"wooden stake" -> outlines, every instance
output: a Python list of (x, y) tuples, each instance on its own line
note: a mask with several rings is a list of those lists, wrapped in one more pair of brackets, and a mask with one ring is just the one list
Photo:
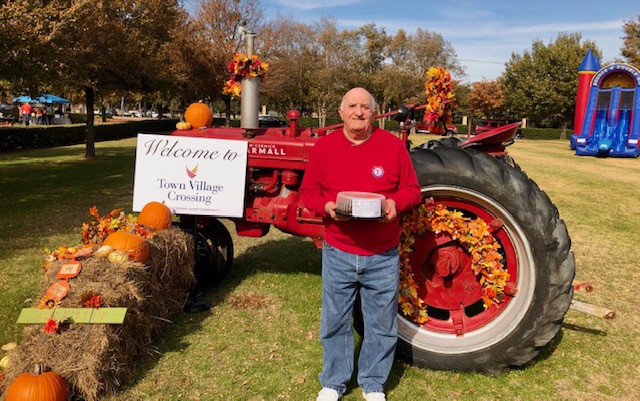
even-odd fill
[(570, 308), (576, 311), (585, 313), (608, 320), (614, 319), (617, 316), (614, 310), (591, 304), (573, 299), (571, 302)]

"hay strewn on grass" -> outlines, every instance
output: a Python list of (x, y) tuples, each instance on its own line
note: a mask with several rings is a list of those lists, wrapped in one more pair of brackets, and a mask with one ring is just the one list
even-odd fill
[[(96, 400), (105, 395), (115, 393), (123, 381), (130, 375), (134, 359), (141, 355), (168, 321), (181, 312), (193, 283), (194, 247), (192, 237), (177, 228), (161, 231), (150, 242), (150, 256), (146, 265), (130, 261), (123, 264), (114, 264), (105, 259), (92, 256), (82, 261), (82, 270), (78, 276), (69, 280), (70, 289), (68, 294), (61, 302), (60, 307), (78, 307), (82, 295), (89, 291), (99, 293), (104, 299), (103, 307), (127, 307), (124, 324), (74, 324), (63, 327), (59, 334), (44, 333), (41, 325), (31, 325), (26, 328), (23, 341), (10, 354), (10, 367), (5, 373), (3, 395), (10, 382), (21, 373), (32, 371), (35, 364), (41, 364), (63, 376), (71, 393), (88, 401)], [(62, 262), (56, 260), (46, 272), (46, 283), (41, 295), (43, 295), (50, 284), (58, 280), (56, 274)]]

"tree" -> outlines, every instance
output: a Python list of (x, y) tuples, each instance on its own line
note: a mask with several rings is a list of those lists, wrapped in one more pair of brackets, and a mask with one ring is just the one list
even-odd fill
[(159, 77), (163, 62), (157, 56), (163, 44), (170, 41), (172, 28), (177, 25), (180, 14), (180, 9), (176, 0), (102, 0), (89, 2), (79, 0), (73, 2), (73, 7), (66, 9), (67, 1), (52, 2), (53, 7), (48, 9), (53, 16), (59, 16), (50, 37), (51, 55), (58, 58), (62, 63), (56, 63), (57, 81), (76, 92), (84, 92), (87, 115), (86, 144), (86, 157), (95, 157), (93, 122), (94, 118), (93, 112), (96, 92), (101, 89), (105, 91), (113, 90), (146, 92), (157, 86), (155, 79)]
[(453, 122), (461, 122), (464, 116), (470, 117), (472, 113), (469, 104), (469, 98), (471, 90), (471, 86), (468, 84), (462, 84), (460, 81), (452, 80), (453, 92), (456, 97), (456, 104), (453, 110)]
[(637, 21), (626, 21), (623, 27), (625, 33), (624, 40), (624, 45), (621, 49), (622, 55), (626, 58), (628, 63), (640, 68), (640, 16), (637, 16)]
[(304, 114), (310, 111), (309, 96), (313, 71), (318, 68), (319, 47), (317, 29), (309, 25), (297, 22), (287, 18), (278, 17), (277, 19), (266, 24), (256, 38), (261, 42), (261, 56), (270, 66), (268, 74), (263, 79), (260, 87), (264, 102), (269, 105), (270, 109), (277, 110), (284, 114), (290, 110), (295, 109)]
[[(221, 94), (224, 82), (229, 79), (227, 68), (235, 52), (246, 52), (244, 39), (237, 29), (241, 26), (252, 32), (259, 32), (262, 26), (263, 12), (259, 7), (259, 0), (201, 0), (196, 16), (189, 22), (192, 26), (190, 33), (193, 40), (185, 44), (184, 49), (187, 49), (189, 54), (185, 54), (185, 62), (189, 71), (189, 81), (184, 84), (189, 85), (192, 93), (197, 95), (196, 98), (209, 100), (222, 99), (225, 105), (225, 112), (228, 125), (231, 112), (231, 96)], [(258, 53), (258, 41), (256, 41), (255, 52)]]
[(472, 83), (472, 88), (468, 98), (469, 105), (470, 109), (476, 117), (495, 118), (501, 117), (504, 103), (504, 95), (501, 88), (500, 79), (498, 79), (491, 81), (482, 80), (482, 81)]
[(577, 70), (589, 48), (599, 57), (600, 53), (594, 42), (588, 40), (581, 44), (581, 35), (576, 33), (572, 34), (562, 33), (555, 40), (546, 45), (540, 39), (533, 42), (531, 51), (526, 51), (521, 55), (513, 53), (511, 59), (507, 62), (502, 81), (502, 87), (505, 97), (506, 112), (510, 115), (517, 118), (526, 117), (534, 126), (551, 127), (568, 127), (573, 123), (578, 75)]
[(43, 63), (39, 61), (40, 57), (48, 54), (48, 47), (44, 35), (51, 30), (51, 21), (42, 18), (40, 2), (10, 1), (0, 3), (0, 55), (0, 78), (4, 79), (3, 90), (10, 96), (24, 94), (35, 96), (39, 95), (40, 89), (38, 84), (46, 78), (48, 70), (42, 67)]
[[(346, 86), (352, 86), (346, 82), (351, 79), (347, 77), (351, 72), (347, 65), (347, 59), (356, 58), (358, 53), (354, 51), (355, 33), (346, 31), (339, 32), (335, 20), (322, 19), (320, 24), (316, 25), (317, 35), (317, 46), (315, 50), (315, 63), (312, 67), (308, 76), (309, 92), (309, 99), (313, 104), (318, 116), (320, 126), (324, 126), (330, 110), (337, 111), (341, 97), (346, 91)], [(346, 50), (341, 53), (341, 49)]]
[(407, 34), (404, 30), (400, 29), (390, 41), (388, 57), (393, 65), (398, 66), (403, 75), (398, 93), (398, 97), (393, 100), (398, 104), (411, 100), (422, 104), (427, 100), (424, 88), (426, 73), (430, 67), (440, 67), (446, 69), (453, 75), (463, 75), (463, 68), (459, 65), (453, 46), (439, 34), (422, 29), (418, 29), (414, 35)]
[(453, 75), (464, 75), (464, 70), (458, 62), (455, 50), (451, 44), (443, 38), (441, 34), (418, 28), (415, 34), (409, 40), (411, 52), (410, 54), (413, 68), (423, 76), (429, 68), (439, 66), (447, 70)]
[(100, 89), (107, 93), (114, 91), (144, 91), (158, 86), (156, 79), (161, 76), (162, 62), (157, 56), (163, 44), (170, 40), (170, 33), (182, 14), (177, 0), (99, 0), (90, 2), (83, 0), (62, 0), (40, 1), (36, 0), (29, 2), (18, 1), (5, 3), (2, 10), (9, 18), (9, 27), (5, 28), (13, 41), (19, 44), (3, 67), (10, 67), (14, 72), (6, 76), (20, 76), (24, 82), (23, 86), (32, 92), (52, 89), (68, 93), (73, 97), (83, 93), (87, 114), (85, 157), (95, 157), (94, 105), (96, 93)]

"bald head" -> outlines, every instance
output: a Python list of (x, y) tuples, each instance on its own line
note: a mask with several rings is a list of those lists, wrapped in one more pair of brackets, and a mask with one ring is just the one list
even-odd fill
[(365, 89), (361, 87), (355, 87), (351, 89), (343, 96), (341, 104), (340, 109), (344, 109), (345, 107), (345, 101), (349, 95), (354, 94), (363, 94), (361, 93), (367, 94), (365, 95), (369, 97), (369, 101), (372, 110), (376, 110), (376, 102), (374, 97)]
[(352, 140), (363, 140), (369, 136), (373, 128), (372, 122), (374, 117), (375, 101), (372, 95), (364, 88), (357, 87), (348, 91), (343, 98), (341, 106), (338, 110), (344, 125), (343, 129), (345, 134)]

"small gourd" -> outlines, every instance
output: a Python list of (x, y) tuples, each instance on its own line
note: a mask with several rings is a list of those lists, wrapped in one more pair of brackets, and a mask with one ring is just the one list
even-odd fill
[(7, 390), (6, 397), (6, 401), (66, 401), (68, 397), (68, 391), (64, 380), (58, 373), (51, 371), (45, 372), (41, 365), (36, 365), (34, 372), (29, 372), (19, 375), (10, 385)]
[(153, 201), (146, 204), (141, 211), (138, 217), (138, 223), (156, 230), (164, 230), (170, 228), (172, 221), (172, 212), (165, 204)]
[(114, 250), (112, 246), (108, 245), (104, 245), (102, 246), (96, 250), (95, 255), (95, 256), (105, 258), (103, 257), (108, 257)]
[(130, 259), (142, 263), (146, 263), (149, 255), (149, 244), (146, 239), (138, 235), (129, 233), (120, 229), (110, 234), (104, 240), (103, 245), (109, 245), (116, 251), (126, 251)]
[(176, 129), (179, 130), (190, 130), (192, 127), (190, 123), (185, 121), (181, 121), (176, 124)]

